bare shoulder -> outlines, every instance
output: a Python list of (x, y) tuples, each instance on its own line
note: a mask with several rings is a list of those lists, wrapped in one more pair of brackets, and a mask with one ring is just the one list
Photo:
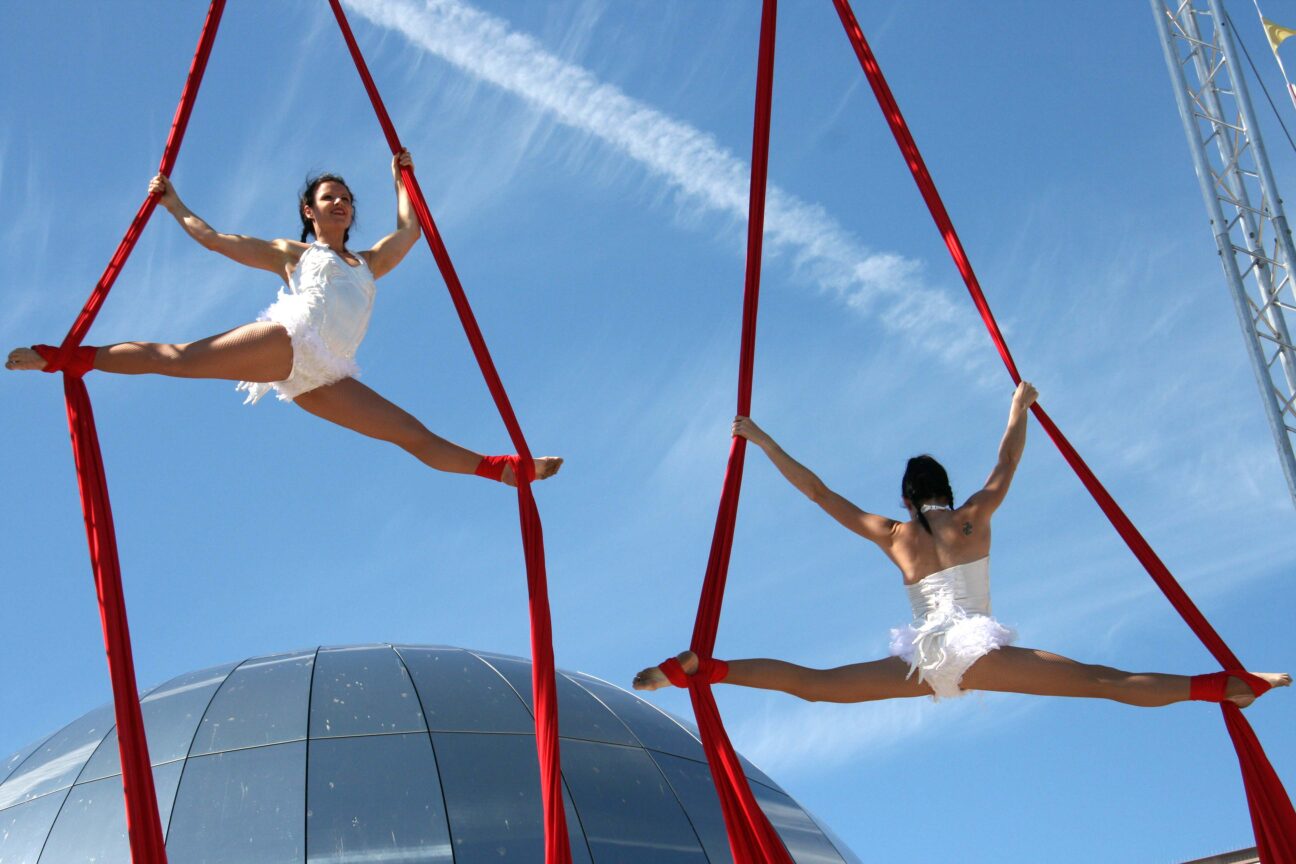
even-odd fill
[(306, 250), (310, 248), (311, 244), (295, 240), (284, 238), (278, 238), (271, 241), (271, 245), (284, 256), (286, 262), (290, 268), (296, 264)]
[(280, 260), (276, 269), (277, 273), (285, 282), (289, 282), (289, 277), (297, 265), (304, 252), (309, 248), (310, 244), (285, 238), (277, 238), (270, 241), (268, 245), (274, 250)]
[(277, 238), (271, 241), (271, 245), (277, 250), (295, 257), (299, 257), (311, 244), (295, 240), (284, 238)]
[(954, 510), (951, 514), (950, 526), (958, 540), (976, 545), (988, 542), (990, 533), (990, 525), (992, 513), (978, 506), (970, 500), (961, 507)]

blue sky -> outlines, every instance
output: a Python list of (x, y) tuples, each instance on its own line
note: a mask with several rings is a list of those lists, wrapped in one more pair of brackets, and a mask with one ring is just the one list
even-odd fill
[[(733, 413), (758, 4), (355, 0), (347, 7), (535, 452), (567, 457), (561, 477), (536, 488), (546, 532), (558, 664), (618, 682), (687, 644), (704, 567)], [(1290, 669), (1291, 509), (1221, 274), (1146, 4), (1103, 0), (1093, 21), (1048, 3), (862, 2), (856, 10), (930, 165), (1021, 367), (1053, 415), (1234, 649), (1256, 670)], [(440, 643), (527, 654), (525, 587), (512, 491), (476, 480), (429, 473), (407, 456), (270, 400), (245, 408), (229, 383), (97, 376), (88, 379), (108, 468), (141, 685), (218, 662), (302, 646), (377, 641)], [(780, 25), (754, 415), (790, 450), (861, 507), (900, 517), (899, 476), (905, 457), (929, 450), (949, 464), (956, 495), (972, 493), (991, 467), (1012, 390), (892, 142), (829, 2), (785, 2)], [(1185, 860), (1252, 843), (1235, 757), (1214, 707), (1188, 704), (1160, 711), (1003, 695), (839, 707), (722, 687), (719, 700), (735, 743), (868, 860)], [(0, 27), (0, 75), (13, 83), (0, 110), (0, 251), (8, 265), (0, 327), (5, 346), (60, 339), (118, 241), (154, 171), (206, 4), (30, 4)], [(220, 229), (267, 237), (295, 235), (294, 195), (307, 170), (340, 170), (356, 191), (361, 249), (394, 222), (386, 147), (325, 3), (231, 3), (173, 180), (188, 204)], [(0, 753), (15, 750), (110, 698), (58, 381), (35, 375), (5, 375), (1, 471), (11, 508), (0, 532), (5, 598), (0, 636)], [(1209, 671), (1213, 663), (1135, 562), (1035, 425), (1023, 465), (995, 524), (995, 611), (1028, 645), (1134, 670)], [(828, 521), (754, 453), (747, 470), (718, 656), (775, 656), (822, 667), (881, 656), (908, 608), (897, 575), (879, 553)], [(384, 281), (361, 361), (365, 381), (453, 440), (493, 453), (508, 446), (429, 253), (421, 246)], [(250, 320), (274, 298), (275, 279), (204, 252), (160, 211), (142, 240), (88, 341), (194, 339)], [(1280, 692), (1248, 713), (1281, 776), (1296, 782), (1293, 694)], [(1280, 188), (1296, 183), (1296, 158), (1263, 108)], [(1233, 3), (1243, 35), (1275, 87), (1255, 15)], [(671, 691), (652, 698), (687, 716), (687, 697)], [(1296, 4), (1271, 0), (1270, 17), (1296, 21)]]

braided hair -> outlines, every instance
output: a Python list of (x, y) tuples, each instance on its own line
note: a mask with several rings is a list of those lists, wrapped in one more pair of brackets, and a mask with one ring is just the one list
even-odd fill
[[(314, 226), (311, 221), (306, 215), (305, 207), (315, 207), (315, 196), (319, 186), (326, 182), (335, 182), (345, 187), (352, 196), (352, 228), (355, 224), (355, 198), (349, 186), (341, 176), (331, 173), (308, 176), (299, 197), (299, 216), (302, 223), (301, 242), (306, 242), (308, 237), (315, 236)], [(349, 238), (350, 226), (344, 234), (344, 244)]]
[(909, 459), (902, 480), (902, 495), (915, 509), (922, 527), (930, 534), (931, 527), (921, 508), (922, 503), (941, 499), (952, 505), (954, 499), (947, 473), (941, 464), (927, 453)]

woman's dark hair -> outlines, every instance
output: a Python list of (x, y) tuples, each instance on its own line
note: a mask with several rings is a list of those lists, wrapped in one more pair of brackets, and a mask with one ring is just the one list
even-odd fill
[[(305, 184), (299, 196), (299, 214), (302, 224), (301, 242), (306, 242), (307, 238), (315, 235), (314, 227), (310, 220), (305, 213), (305, 207), (315, 207), (315, 196), (319, 186), (326, 182), (333, 182), (338, 183), (345, 187), (352, 196), (352, 207), (353, 219), (351, 228), (355, 226), (355, 198), (349, 186), (341, 176), (331, 173), (324, 173), (317, 175), (311, 175), (306, 178)], [(344, 244), (349, 238), (350, 226), (344, 234)]]
[(909, 459), (902, 480), (902, 496), (913, 506), (924, 529), (930, 534), (931, 527), (921, 509), (921, 504), (935, 500), (945, 500), (952, 506), (954, 500), (947, 473), (941, 464), (927, 453)]

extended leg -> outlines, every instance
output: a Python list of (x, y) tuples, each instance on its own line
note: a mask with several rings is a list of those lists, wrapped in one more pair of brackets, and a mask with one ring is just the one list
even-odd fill
[[(452, 473), (473, 474), (481, 459), (481, 455), (433, 434), (416, 418), (355, 379), (348, 378), (300, 395), (293, 401), (306, 411), (366, 436), (396, 444), (432, 468)], [(537, 479), (543, 479), (555, 473), (561, 464), (561, 459), (549, 457), (535, 460)]]
[[(1190, 677), (1158, 673), (1131, 673), (1105, 666), (1085, 664), (1045, 651), (1008, 646), (991, 652), (978, 660), (963, 676), (962, 688), (1054, 696), (1102, 698), (1142, 707), (1158, 707), (1188, 700)], [(1244, 708), (1254, 700), (1254, 695), (1244, 682), (1235, 678), (1229, 681), (1228, 698)], [(1274, 673), (1259, 673), (1273, 686), (1290, 685), (1290, 676)]]
[[(728, 661), (729, 671), (722, 683), (784, 692), (808, 701), (847, 703), (931, 695), (932, 691), (927, 685), (907, 676), (909, 667), (899, 658), (891, 657), (886, 659), (821, 670), (772, 659), (745, 659)], [(669, 684), (659, 667), (648, 667), (633, 680), (635, 689), (652, 690)], [(697, 667), (697, 657), (689, 650), (677, 657), (687, 673), (692, 674)]]
[[(120, 374), (158, 374), (174, 377), (266, 382), (285, 380), (291, 373), (293, 361), (292, 341), (282, 326), (271, 322), (256, 322), (204, 339), (184, 344), (139, 342), (129, 342), (99, 347), (93, 364), (96, 370)], [(46, 362), (30, 348), (19, 348), (10, 353), (6, 367), (17, 370), (41, 370)]]

